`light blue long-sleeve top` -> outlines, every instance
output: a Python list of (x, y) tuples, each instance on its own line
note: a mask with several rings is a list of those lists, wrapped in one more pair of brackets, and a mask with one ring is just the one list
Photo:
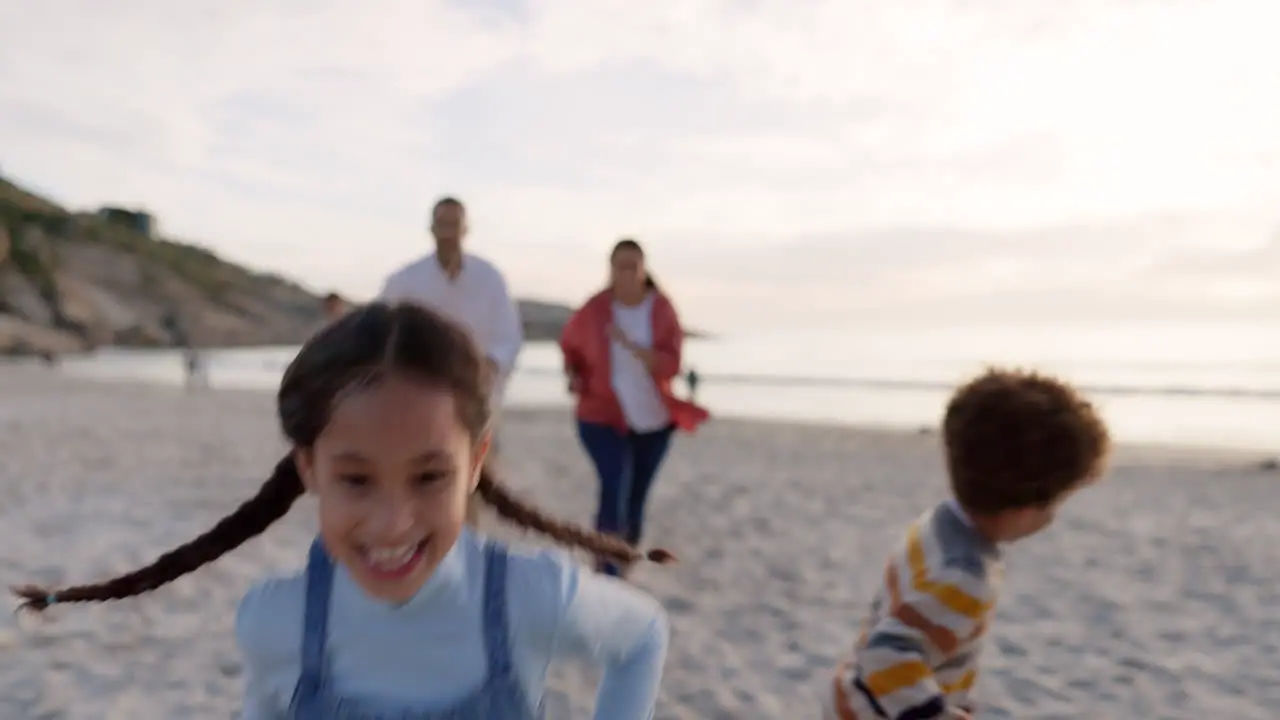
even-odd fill
[[(482, 624), (484, 561), (484, 539), (466, 530), (419, 592), (408, 602), (398, 606), (367, 597), (340, 565), (334, 572), (327, 646), (330, 678), (340, 694), (366, 696), (424, 706), (449, 706), (482, 685), (487, 671)], [(546, 673), (552, 661), (575, 658), (603, 669), (595, 710), (596, 720), (651, 720), (669, 636), (666, 614), (655, 599), (624, 583), (580, 568), (566, 554), (557, 551), (511, 552), (507, 565), (507, 606), (512, 655), (518, 678), (535, 708), (543, 696)], [(305, 587), (304, 572), (290, 577), (271, 579), (253, 587), (242, 601), (236, 619), (236, 637), (244, 662), (246, 681), (242, 720), (278, 720), (285, 717), (300, 674)]]

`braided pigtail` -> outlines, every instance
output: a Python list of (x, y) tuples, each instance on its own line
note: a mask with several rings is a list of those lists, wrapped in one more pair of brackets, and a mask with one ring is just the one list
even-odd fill
[(143, 568), (102, 583), (57, 589), (34, 586), (16, 588), (12, 591), (23, 600), (19, 610), (43, 611), (53, 604), (99, 602), (123, 599), (150, 592), (202, 567), (260, 534), (276, 521), (285, 515), (305, 489), (291, 454), (281, 460), (270, 477), (256, 495), (220, 521), (209, 531), (189, 542), (160, 556), (155, 562)]
[(497, 480), (492, 469), (487, 465), (482, 468), (477, 490), (483, 500), (503, 518), (518, 526), (538, 532), (568, 546), (584, 549), (624, 566), (629, 566), (643, 560), (661, 564), (673, 564), (676, 560), (675, 555), (665, 549), (657, 548), (644, 552), (617, 537), (556, 520), (517, 497)]

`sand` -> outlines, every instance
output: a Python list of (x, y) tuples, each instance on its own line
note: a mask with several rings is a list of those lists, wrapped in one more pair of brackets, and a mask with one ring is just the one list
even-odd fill
[[(1129, 451), (1106, 483), (1079, 496), (1051, 531), (1010, 549), (1006, 585), (979, 686), (983, 718), (1067, 719), (1195, 718), (1273, 720), (1280, 702), (1280, 498), (1277, 475), (1252, 469), (1257, 457)], [(652, 538), (678, 551), (684, 562), (675, 568), (646, 568), (635, 581), (661, 598), (673, 619), (673, 638), (658, 716), (662, 718), (812, 718), (832, 664), (847, 645), (900, 526), (942, 495), (935, 437), (859, 430), (716, 421), (695, 437), (679, 438), (650, 506)], [(44, 369), (2, 367), (0, 379), (0, 581), (84, 581), (131, 568), (206, 528), (254, 490), (281, 452), (269, 395), (227, 392), (186, 395), (182, 390), (76, 381)], [(141, 600), (96, 607), (57, 608), (41, 621), (0, 615), (0, 719), (234, 718), (242, 679), (231, 632), (234, 608), (245, 587), (264, 574), (299, 567), (313, 528), (312, 505), (303, 502), (281, 525), (204, 571)], [(586, 520), (592, 513), (596, 486), (563, 411), (518, 411), (507, 416), (503, 440), (513, 484), (565, 516)], [(553, 683), (580, 713), (591, 704), (591, 683), (576, 667), (557, 671)]]

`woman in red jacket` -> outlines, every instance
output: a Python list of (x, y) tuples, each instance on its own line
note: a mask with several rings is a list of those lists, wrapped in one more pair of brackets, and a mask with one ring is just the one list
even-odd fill
[[(644, 251), (636, 241), (624, 238), (615, 245), (610, 255), (611, 269), (609, 286), (588, 300), (569, 320), (560, 340), (571, 391), (577, 398), (578, 435), (598, 474), (601, 489), (596, 528), (637, 544), (641, 538), (647, 497), (675, 430), (692, 431), (708, 417), (707, 410), (673, 396), (672, 381), (680, 372), (683, 334), (675, 308), (646, 271)], [(600, 569), (611, 574), (621, 574), (618, 567), (606, 564)]]

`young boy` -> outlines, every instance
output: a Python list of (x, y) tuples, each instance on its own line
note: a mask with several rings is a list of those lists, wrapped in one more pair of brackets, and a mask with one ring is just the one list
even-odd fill
[(875, 596), (850, 660), (840, 666), (823, 706), (826, 720), (919, 720), (972, 717), (971, 690), (977, 679), (980, 645), (993, 613), (1001, 577), (1000, 546), (1038, 533), (1052, 522), (1057, 508), (1077, 490), (1093, 483), (1103, 473), (1110, 445), (1108, 431), (1091, 404), (1064, 383), (1050, 377), (1019, 371), (990, 370), (956, 390), (947, 407), (942, 428), (952, 497), (920, 517), (908, 528), (904, 541), (888, 560), (883, 585)]

